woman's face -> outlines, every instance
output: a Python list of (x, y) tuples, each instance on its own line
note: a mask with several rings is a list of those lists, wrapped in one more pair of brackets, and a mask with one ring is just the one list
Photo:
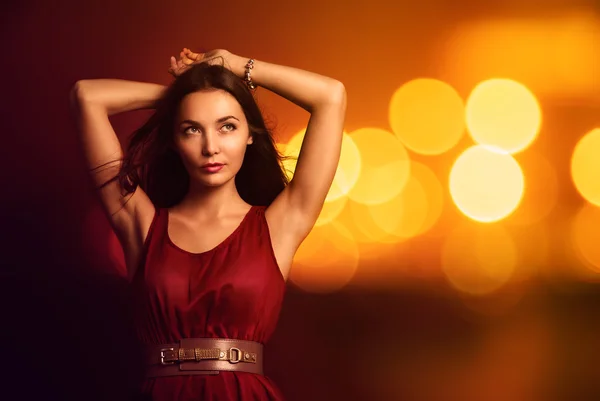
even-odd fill
[(189, 94), (182, 100), (175, 123), (174, 145), (184, 164), (192, 180), (207, 186), (220, 186), (231, 180), (241, 168), (247, 146), (253, 142), (244, 113), (240, 105), (232, 95), (222, 90), (206, 90)]

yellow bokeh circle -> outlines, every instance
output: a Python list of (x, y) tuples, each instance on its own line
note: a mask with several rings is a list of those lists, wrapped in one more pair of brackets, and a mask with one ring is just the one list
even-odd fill
[(541, 124), (541, 109), (535, 96), (529, 89), (520, 83), (507, 79), (491, 79), (481, 83), (474, 88), (467, 100), (466, 107), (466, 121), (468, 130), (473, 139), (479, 144), (498, 148), (508, 153), (514, 153), (522, 151), (532, 143), (538, 135)]
[(421, 78), (410, 81), (402, 86), (393, 94), (389, 107), (389, 119), (392, 130), (408, 149), (420, 154), (433, 155), (444, 153), (456, 145), (465, 132), (464, 111), (465, 110), (463, 100), (453, 87), (446, 83), (435, 79)]
[(376, 128), (362, 128), (350, 133), (351, 138), (359, 149), (361, 162), (361, 170), (357, 181), (348, 194), (349, 198), (356, 202), (364, 204), (379, 204), (389, 201), (400, 193), (408, 181), (410, 172), (410, 161), (408, 153), (400, 141), (390, 132)]
[(517, 207), (522, 198), (524, 190), (524, 178), (523, 173), (519, 165), (511, 155), (494, 151), (482, 146), (478, 145), (465, 150), (457, 159), (452, 167), (449, 182), (451, 196), (454, 202), (461, 212), (474, 220), (482, 222), (490, 222), (499, 220), (511, 214)]
[(582, 262), (589, 268), (596, 273), (600, 273), (600, 248), (598, 239), (600, 238), (600, 208), (590, 204), (586, 204), (579, 211), (573, 221), (571, 228), (571, 239), (577, 255)]
[(511, 279), (519, 259), (517, 249), (512, 239), (505, 229), (500, 226), (482, 226), (475, 228), (458, 227), (447, 238), (441, 253), (442, 267), (447, 279), (454, 287), (462, 292), (474, 295), (482, 295), (491, 293), (503, 286)]
[(571, 175), (576, 188), (583, 198), (596, 206), (600, 206), (600, 127), (586, 134), (577, 144), (572, 155), (571, 162)]
[(315, 227), (300, 246), (294, 258), (293, 265), (290, 275), (290, 281), (307, 292), (324, 293), (334, 292), (346, 286), (352, 279), (358, 267), (359, 255), (358, 247), (351, 233), (341, 224), (335, 221), (330, 224)]
[[(344, 132), (342, 138), (340, 158), (332, 184), (329, 190), (325, 201), (329, 202), (337, 200), (347, 195), (355, 184), (359, 177), (361, 166), (360, 152), (352, 139), (348, 134)], [(281, 151), (286, 157), (283, 162), (286, 173), (290, 180), (293, 178), (306, 131), (307, 130), (303, 129), (292, 136), (288, 143), (280, 146)]]

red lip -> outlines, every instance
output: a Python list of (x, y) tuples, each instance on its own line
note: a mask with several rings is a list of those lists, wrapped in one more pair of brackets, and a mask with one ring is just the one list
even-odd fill
[(201, 166), (204, 168), (205, 167), (219, 167), (224, 165), (221, 163), (208, 163)]

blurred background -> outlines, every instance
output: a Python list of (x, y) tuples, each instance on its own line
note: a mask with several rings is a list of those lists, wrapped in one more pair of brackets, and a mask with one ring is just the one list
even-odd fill
[[(1, 114), (3, 127), (2, 186), (2, 288), (5, 388), (22, 399), (123, 399), (139, 377), (131, 333), (122, 253), (90, 186), (80, 153), (68, 101), (69, 88), (80, 78), (117, 78), (169, 84), (168, 60), (186, 46), (197, 52), (222, 47), (240, 55), (310, 70), (342, 80), (348, 92), (348, 108), (340, 166), (318, 223), (296, 256), (278, 329), (267, 349), (267, 371), (289, 400), (529, 401), (600, 400), (600, 4), (597, 0), (397, 1), (180, 1), (11, 1), (3, 6), (0, 41), (4, 50)], [(282, 152), (297, 157), (309, 114), (261, 87), (255, 94)], [(122, 142), (150, 116), (146, 111), (115, 116), (112, 120)], [(285, 165), (293, 177), (294, 160)]]

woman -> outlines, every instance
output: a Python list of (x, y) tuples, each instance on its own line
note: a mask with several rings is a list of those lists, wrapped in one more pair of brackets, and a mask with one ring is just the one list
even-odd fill
[[(132, 283), (136, 331), (147, 356), (147, 374), (140, 393), (151, 400), (279, 400), (283, 398), (275, 385), (262, 374), (263, 346), (275, 328), (287, 279), (294, 254), (315, 223), (333, 179), (339, 159), (346, 104), (345, 88), (339, 81), (302, 70), (241, 57), (221, 49), (199, 54), (184, 48), (178, 61), (172, 58), (170, 71), (177, 79), (168, 87), (146, 83), (99, 79), (78, 81), (71, 95), (77, 107), (83, 151), (104, 208), (124, 250), (128, 275)], [(259, 85), (284, 97), (311, 113), (293, 179), (288, 183), (282, 168), (281, 159), (251, 93)], [(142, 108), (156, 108), (156, 112), (134, 135), (124, 155), (109, 120), (109, 115)]]

